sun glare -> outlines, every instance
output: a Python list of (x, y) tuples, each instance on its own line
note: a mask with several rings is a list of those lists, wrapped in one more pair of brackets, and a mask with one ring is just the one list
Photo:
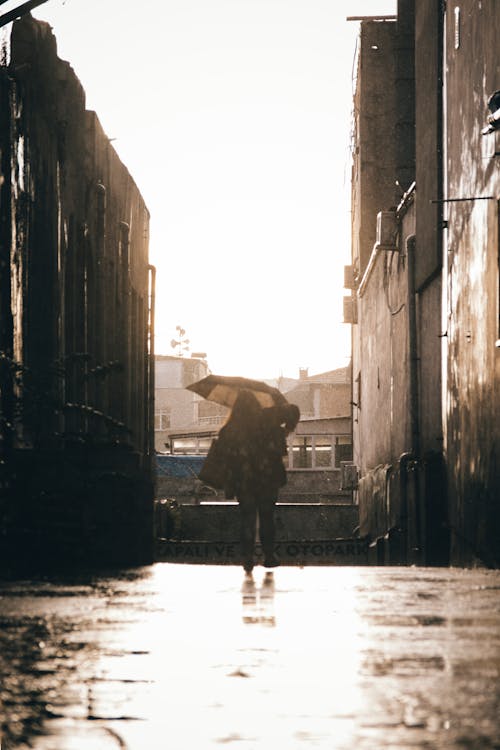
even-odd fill
[[(193, 350), (206, 352), (212, 371), (258, 377), (297, 376), (299, 367), (315, 373), (347, 365), (350, 354), (350, 328), (342, 323), (343, 266), (349, 263), (350, 211), (350, 157), (349, 148), (353, 61), (358, 25), (346, 22), (348, 13), (374, 11), (367, 0), (326, 4), (320, 1), (257, 3), (246, 1), (205, 3), (201, 0), (152, 0), (139, 8), (133, 0), (88, 0), (52, 0), (36, 9), (35, 15), (53, 25), (61, 58), (69, 60), (85, 89), (88, 107), (96, 111), (108, 136), (142, 192), (151, 214), (150, 259), (157, 268), (156, 352), (168, 355), (175, 326), (180, 323), (189, 333)], [(379, 13), (395, 3), (377, 3)]]

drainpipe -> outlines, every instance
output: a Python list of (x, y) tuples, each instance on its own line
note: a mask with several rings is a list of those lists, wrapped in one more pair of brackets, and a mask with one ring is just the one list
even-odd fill
[(155, 311), (156, 267), (153, 265), (148, 265), (149, 279), (149, 290), (150, 294), (148, 307), (149, 319), (148, 331), (149, 339), (147, 371), (148, 375), (148, 426), (147, 430), (148, 440), (148, 453), (150, 460), (150, 467), (153, 468), (153, 458), (155, 451), (154, 416), (155, 394), (155, 349), (154, 345), (155, 337)]
[[(410, 558), (409, 562), (421, 562), (422, 548), (422, 536), (418, 463), (420, 454), (418, 371), (417, 321), (416, 302), (415, 261), (416, 239), (415, 235), (411, 235), (406, 238), (407, 274), (408, 345), (409, 351), (409, 407), (411, 451), (403, 455), (400, 467), (404, 489), (402, 497), (408, 521), (407, 526)], [(410, 473), (413, 473), (414, 485), (414, 509), (409, 507), (408, 489)], [(415, 525), (413, 530), (413, 520)]]
[(418, 375), (418, 359), (417, 336), (416, 307), (415, 268), (415, 257), (416, 239), (415, 235), (410, 235), (406, 239), (407, 273), (407, 298), (408, 320), (409, 362), (409, 386), (411, 451), (417, 459), (419, 457), (420, 449), (419, 420)]

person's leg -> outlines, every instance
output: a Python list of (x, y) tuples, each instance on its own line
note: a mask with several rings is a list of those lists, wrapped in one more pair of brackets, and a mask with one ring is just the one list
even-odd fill
[(267, 494), (260, 497), (258, 505), (259, 513), (259, 529), (260, 539), (264, 555), (264, 567), (276, 567), (279, 563), (275, 555), (275, 508), (276, 498), (274, 494)]
[(245, 571), (249, 572), (253, 569), (256, 528), (256, 519), (257, 511), (255, 499), (251, 494), (245, 492), (240, 494), (238, 498), (240, 517), (240, 539), (242, 563)]

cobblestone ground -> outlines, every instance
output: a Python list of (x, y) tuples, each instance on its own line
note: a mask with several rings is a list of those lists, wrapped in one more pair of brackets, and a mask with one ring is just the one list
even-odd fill
[(410, 568), (282, 567), (267, 575), (259, 567), (250, 581), (234, 566), (202, 566), (159, 563), (151, 567), (107, 576), (52, 580), (0, 582), (0, 684), (1, 750), (105, 750), (117, 747), (138, 750), (233, 748), (240, 750), (293, 750), (307, 747), (346, 750), (461, 748), (476, 750), (500, 748), (500, 571)]

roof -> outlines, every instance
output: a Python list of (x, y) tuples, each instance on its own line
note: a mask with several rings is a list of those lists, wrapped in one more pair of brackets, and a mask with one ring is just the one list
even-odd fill
[(285, 393), (288, 396), (294, 394), (303, 393), (309, 391), (311, 386), (318, 385), (326, 385), (331, 386), (346, 385), (350, 385), (350, 367), (346, 367), (311, 376), (298, 381), (295, 386)]
[(308, 383), (317, 383), (340, 384), (345, 384), (350, 382), (350, 367), (344, 367), (307, 377), (303, 382)]

